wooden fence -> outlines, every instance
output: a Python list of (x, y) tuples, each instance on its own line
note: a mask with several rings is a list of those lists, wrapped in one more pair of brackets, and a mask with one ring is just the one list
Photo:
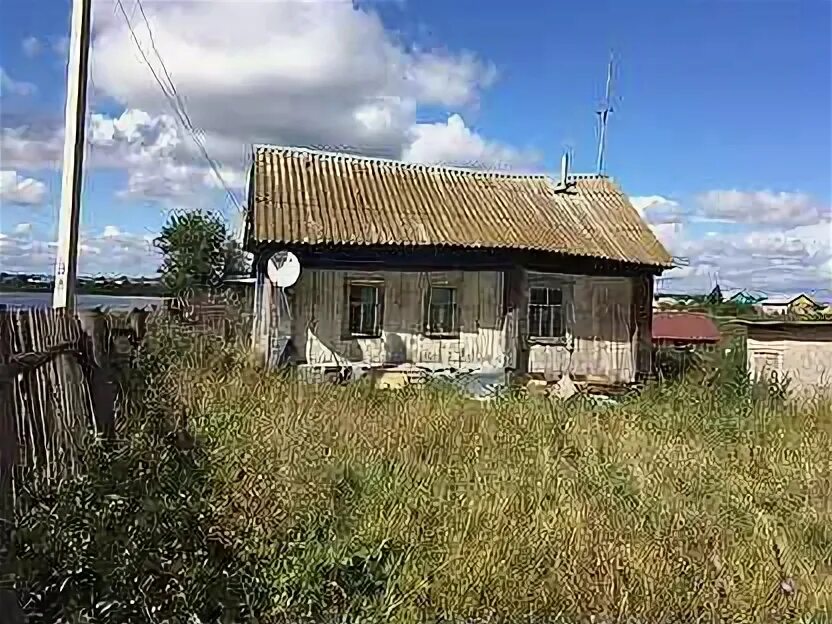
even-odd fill
[(115, 413), (120, 381), (129, 371), (130, 356), (145, 336), (147, 323), (175, 321), (182, 327), (239, 340), (241, 333), (247, 333), (250, 319), (240, 311), (239, 305), (216, 301), (180, 302), (178, 306), (167, 306), (153, 313), (141, 310), (119, 315), (99, 310), (82, 311), (74, 314), (48, 309), (0, 310), (0, 487), (13, 489), (15, 481), (12, 477), (33, 470), (48, 479), (58, 478), (77, 470), (81, 439), (90, 434), (112, 435), (115, 428)]
[(83, 437), (93, 433), (111, 435), (114, 429), (118, 371), (129, 357), (130, 350), (142, 337), (145, 312), (136, 311), (129, 316), (120, 317), (96, 310), (74, 314), (47, 309), (24, 309), (0, 312), (0, 483), (6, 491), (15, 487), (15, 476), (33, 470), (47, 479), (60, 478), (78, 469), (78, 457)]
[[(176, 321), (186, 328), (223, 335), (227, 340), (246, 326), (248, 320), (239, 305), (199, 302), (164, 308), (154, 313), (138, 310), (125, 314), (109, 313), (101, 310), (83, 311), (74, 314), (48, 309), (0, 309), (0, 526), (0, 560), (6, 556), (6, 542), (17, 504), (16, 493), (27, 478), (56, 480), (82, 471), (81, 456), (84, 439), (91, 435), (112, 436), (116, 428), (116, 413), (121, 383), (129, 373), (132, 354), (143, 339), (152, 314), (157, 322)], [(22, 622), (12, 589), (0, 585), (0, 621)]]

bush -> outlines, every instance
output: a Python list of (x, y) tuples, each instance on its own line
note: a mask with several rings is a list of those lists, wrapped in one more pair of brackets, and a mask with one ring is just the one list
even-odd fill
[(251, 612), (246, 600), (247, 572), (215, 520), (206, 452), (159, 426), (164, 420), (156, 413), (141, 428), (132, 430), (125, 440), (112, 444), (98, 440), (84, 450), (83, 472), (52, 485), (34, 480), (24, 481), (18, 496), (18, 517), (11, 538), (11, 572), (15, 577), (19, 600), (26, 613), (37, 622), (227, 622), (239, 622)]

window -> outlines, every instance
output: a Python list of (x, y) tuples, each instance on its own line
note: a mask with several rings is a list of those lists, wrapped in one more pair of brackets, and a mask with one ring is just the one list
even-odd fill
[(424, 329), (426, 335), (439, 336), (455, 336), (459, 333), (458, 316), (457, 293), (455, 288), (443, 287), (429, 287), (425, 296)]
[(529, 294), (528, 315), (528, 327), (529, 337), (533, 339), (565, 339), (565, 326), (563, 318), (563, 292), (561, 288), (543, 287), (532, 287)]
[(348, 332), (351, 337), (377, 337), (381, 335), (383, 309), (383, 289), (379, 285), (357, 284), (353, 283), (348, 285)]

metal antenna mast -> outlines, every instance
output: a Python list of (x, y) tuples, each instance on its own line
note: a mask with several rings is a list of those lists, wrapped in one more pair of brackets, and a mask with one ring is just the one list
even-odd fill
[(603, 173), (604, 161), (604, 156), (606, 144), (606, 132), (609, 114), (613, 112), (611, 105), (611, 92), (613, 68), (613, 57), (611, 53), (608, 69), (606, 84), (604, 104), (602, 109), (596, 112), (599, 117), (600, 127), (597, 168), (599, 174)]

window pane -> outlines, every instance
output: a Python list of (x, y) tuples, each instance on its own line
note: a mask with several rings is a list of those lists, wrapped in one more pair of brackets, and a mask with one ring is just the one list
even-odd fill
[(552, 337), (553, 320), (557, 313), (557, 309), (550, 306), (542, 305), (531, 305), (529, 308), (529, 335), (535, 337)]
[(541, 288), (532, 288), (530, 294), (530, 304), (547, 304), (547, 289)]
[(454, 289), (448, 288), (431, 288), (429, 295), (432, 304), (449, 304), (453, 303), (454, 297)]
[(373, 286), (351, 285), (350, 288), (350, 300), (356, 302), (375, 303), (376, 301), (377, 288)]
[(551, 323), (552, 321), (550, 337), (561, 337), (565, 335), (562, 316), (562, 309), (559, 305), (550, 307)]
[(451, 333), (453, 330), (453, 310), (452, 306), (441, 304), (432, 304), (430, 310), (430, 331), (437, 333)]
[(379, 318), (379, 287), (362, 285), (351, 285), (349, 291), (348, 312), (349, 316), (348, 323), (350, 333), (357, 335), (377, 335), (380, 327)]
[(562, 290), (560, 289), (552, 288), (548, 290), (548, 303), (551, 305), (558, 305), (562, 304)]
[(430, 333), (441, 334), (447, 334), (456, 333), (456, 292), (455, 288), (433, 287), (425, 294), (425, 330)]

